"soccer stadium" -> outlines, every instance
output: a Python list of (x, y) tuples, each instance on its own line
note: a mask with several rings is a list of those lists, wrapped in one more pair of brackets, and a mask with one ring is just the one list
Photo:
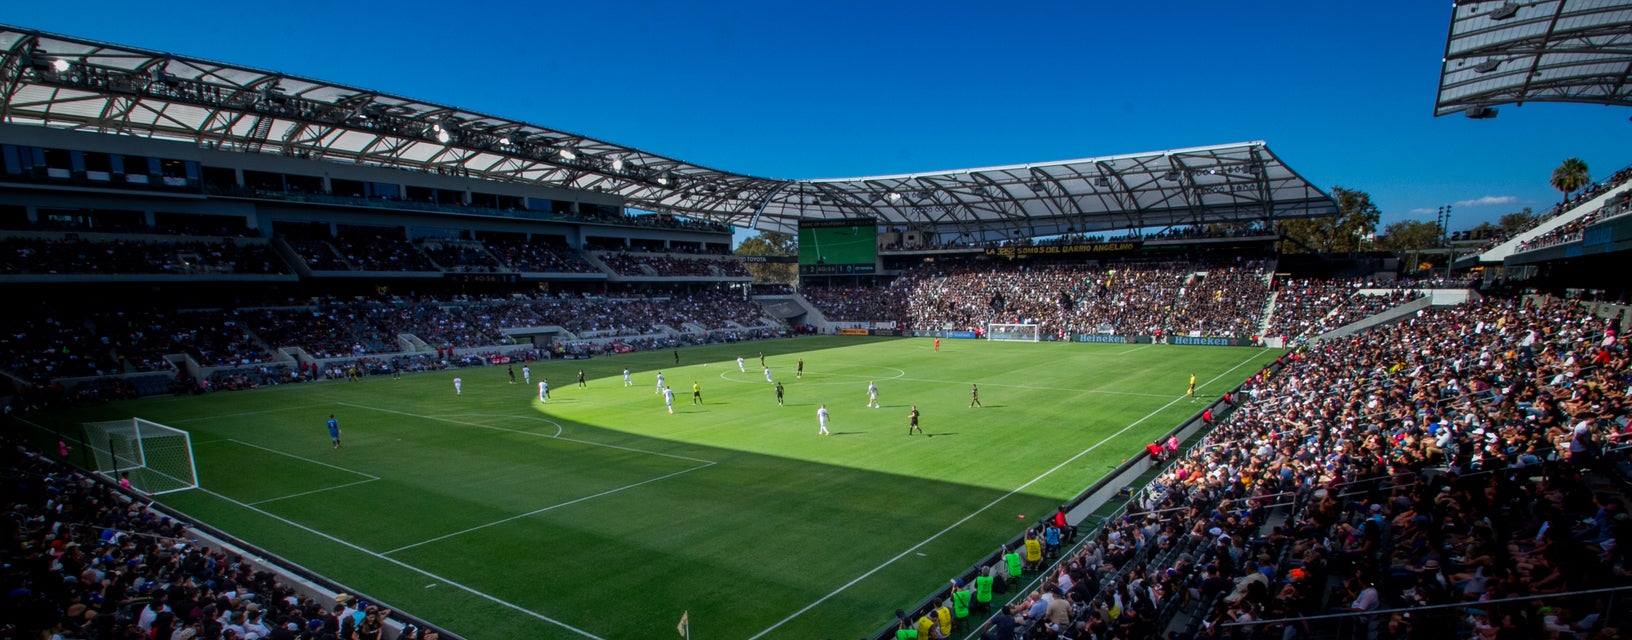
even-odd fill
[[(1318, 159), (1278, 154), (1263, 140), (848, 178), (781, 179), (723, 169), (506, 115), (298, 74), (0, 24), (0, 279), (13, 309), (0, 317), (0, 380), (8, 523), (0, 638), (120, 639), (801, 638), (1067, 640), (1626, 638), (1632, 631), (1632, 358), (1620, 338), (1632, 321), (1623, 269), (1632, 255), (1632, 170), (1567, 161), (1550, 176), (1563, 201), (1457, 231), (1445, 205), (1434, 222), (1378, 226), (1366, 193), (1318, 186), (1298, 169)], [(1632, 0), (1455, 1), (1430, 121), (1480, 124), (1562, 113), (1512, 107), (1554, 101), (1560, 109), (1626, 107)]]

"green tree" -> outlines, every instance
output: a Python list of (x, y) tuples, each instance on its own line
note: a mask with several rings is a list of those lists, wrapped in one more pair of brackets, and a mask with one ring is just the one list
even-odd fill
[(1298, 253), (1310, 250), (1322, 253), (1352, 252), (1360, 249), (1363, 239), (1375, 233), (1380, 217), (1380, 212), (1372, 202), (1369, 194), (1363, 191), (1334, 187), (1330, 193), (1338, 206), (1338, 215), (1318, 218), (1302, 218), (1285, 221), (1282, 227), (1284, 234), (1297, 242), (1283, 244), (1283, 252)]
[(1504, 235), (1510, 236), (1530, 228), (1536, 221), (1536, 217), (1530, 208), (1526, 207), (1522, 211), (1502, 215), (1497, 223)]
[[(796, 256), (798, 247), (797, 238), (791, 234), (768, 231), (762, 231), (758, 235), (747, 238), (734, 250), (735, 255), (756, 257), (761, 256), (777, 257)], [(770, 283), (793, 283), (797, 274), (797, 263), (748, 263), (744, 266), (755, 278), (755, 282)]]
[(1553, 188), (1560, 190), (1563, 194), (1566, 203), (1571, 193), (1590, 184), (1590, 174), (1587, 164), (1578, 158), (1573, 157), (1564, 160), (1560, 166), (1553, 171), (1550, 183)]
[(1435, 248), (1440, 246), (1440, 231), (1437, 223), (1417, 220), (1403, 220), (1386, 226), (1378, 243), (1378, 248), (1389, 251), (1401, 251), (1415, 249)]

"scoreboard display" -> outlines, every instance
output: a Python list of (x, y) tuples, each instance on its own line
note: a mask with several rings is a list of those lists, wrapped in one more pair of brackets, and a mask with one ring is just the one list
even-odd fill
[(874, 218), (801, 220), (798, 228), (799, 270), (800, 275), (869, 275), (876, 272), (878, 224)]

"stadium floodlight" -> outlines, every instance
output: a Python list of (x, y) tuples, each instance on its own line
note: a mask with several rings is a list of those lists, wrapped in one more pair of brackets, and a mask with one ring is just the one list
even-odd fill
[(1503, 60), (1495, 58), (1491, 58), (1473, 67), (1473, 70), (1478, 73), (1488, 73), (1494, 71), (1502, 64)]
[(500, 137), (499, 142), (500, 145), (508, 146), (512, 144), (511, 140), (508, 136)]
[(897, 202), (902, 198), (901, 194), (894, 192), (889, 192), (886, 197), (889, 201), (893, 202)]
[(1496, 117), (1498, 111), (1496, 108), (1484, 106), (1472, 106), (1467, 109), (1465, 113), (1469, 119), (1488, 119)]
[(1494, 21), (1499, 21), (1514, 18), (1521, 7), (1519, 3), (1508, 1), (1489, 14), (1489, 18)]
[(613, 159), (611, 166), (614, 171), (623, 171), (624, 167), (624, 162), (621, 158)]
[(558, 151), (558, 154), (562, 159), (570, 161), (572, 160), (576, 160), (577, 156), (569, 149), (563, 148)]
[(435, 136), (438, 142), (443, 144), (447, 144), (450, 142), (451, 138), (447, 131), (443, 130), (439, 127), (437, 128)]
[(52, 66), (55, 71), (60, 72), (64, 72), (68, 71), (70, 67), (70, 62), (59, 58), (52, 61)]
[(661, 176), (657, 178), (657, 184), (664, 186), (668, 186), (669, 182), (668, 178), (665, 176)]

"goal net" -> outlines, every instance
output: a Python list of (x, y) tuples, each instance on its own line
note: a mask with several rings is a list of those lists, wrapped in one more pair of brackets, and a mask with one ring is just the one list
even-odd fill
[(148, 494), (159, 494), (196, 488), (198, 484), (189, 433), (140, 418), (125, 420), (84, 423), (87, 447), (94, 455), (95, 471), (116, 479), (127, 474), (132, 487)]
[(990, 341), (1021, 341), (1038, 342), (1040, 338), (1040, 325), (1034, 324), (1002, 324), (994, 323), (987, 326), (986, 338)]

